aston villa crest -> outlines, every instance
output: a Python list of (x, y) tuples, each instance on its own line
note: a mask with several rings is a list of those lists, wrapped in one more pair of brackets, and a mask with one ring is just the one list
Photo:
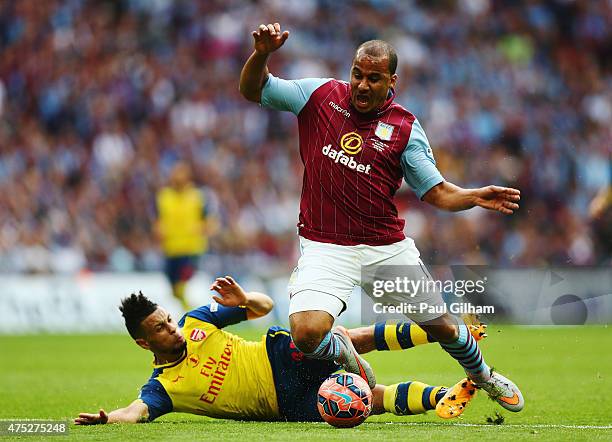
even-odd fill
[(377, 127), (375, 131), (375, 135), (380, 139), (384, 141), (390, 141), (393, 134), (394, 126), (389, 124), (385, 123), (379, 121)]

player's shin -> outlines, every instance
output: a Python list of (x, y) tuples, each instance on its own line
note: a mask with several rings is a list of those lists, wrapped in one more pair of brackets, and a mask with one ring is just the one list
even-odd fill
[[(469, 378), (477, 387), (485, 390), (491, 399), (495, 400), (503, 407), (510, 411), (517, 412), (522, 410), (524, 406), (524, 398), (519, 388), (514, 382), (498, 373), (493, 373), (484, 360), (477, 343), (465, 324), (458, 325), (459, 335), (456, 341), (449, 343), (440, 343), (441, 347), (458, 362), (463, 367)], [(445, 407), (446, 411), (461, 411), (463, 408), (455, 408), (452, 399), (449, 406)], [(449, 414), (445, 417), (453, 417), (457, 414)], [(440, 413), (437, 414), (442, 417)]]
[(305, 351), (304, 345), (299, 343), (295, 340), (296, 347), (302, 351), (306, 357), (313, 359), (319, 359), (333, 361), (344, 368), (348, 372), (356, 374), (360, 376), (367, 381), (369, 386), (372, 388), (376, 385), (375, 376), (368, 362), (359, 355), (352, 343), (351, 338), (348, 332), (344, 327), (338, 326), (331, 331), (327, 332), (315, 349), (311, 351)]
[(478, 344), (464, 323), (458, 326), (458, 337), (454, 342), (446, 343), (440, 343), (440, 346), (463, 367), (468, 376), (475, 382), (486, 382), (490, 377), (490, 369), (485, 362), (480, 350)]
[(377, 351), (398, 350), (402, 350), (411, 348), (420, 345), (436, 342), (434, 338), (429, 335), (420, 327), (416, 323), (408, 322), (393, 323), (379, 322), (374, 325), (374, 339)]
[[(412, 415), (425, 413), (426, 411), (435, 409), (436, 405), (446, 393), (446, 387), (429, 385), (416, 381), (412, 381), (383, 387), (383, 403), (384, 411), (398, 415)], [(380, 394), (377, 390), (376, 393)]]
[(332, 331), (332, 333), (340, 345), (340, 351), (338, 356), (335, 360), (335, 362), (342, 366), (346, 371), (360, 376), (365, 380), (366, 380), (370, 388), (374, 388), (376, 384), (376, 380), (374, 372), (368, 362), (358, 354), (352, 342), (348, 331), (343, 326), (337, 326)]
[[(419, 345), (437, 342), (437, 340), (422, 329), (418, 324), (411, 322), (401, 322), (397, 323), (383, 322), (379, 322), (374, 325), (374, 343), (376, 351), (389, 351), (409, 349)], [(486, 330), (486, 325), (473, 315), (466, 315), (465, 319), (469, 319), (468, 329), (473, 338), (477, 341), (479, 341), (487, 337)]]
[(341, 354), (342, 348), (342, 344), (336, 336), (330, 331), (324, 337), (315, 350), (311, 352), (303, 352), (306, 357), (314, 359), (318, 359), (334, 361), (338, 360)]

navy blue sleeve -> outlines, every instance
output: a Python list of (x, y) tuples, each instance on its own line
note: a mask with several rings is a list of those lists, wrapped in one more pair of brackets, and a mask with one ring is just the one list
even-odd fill
[(139, 397), (148, 407), (148, 411), (149, 415), (148, 420), (150, 422), (159, 417), (172, 411), (173, 407), (172, 401), (164, 388), (160, 382), (152, 377), (141, 389)]
[(219, 328), (221, 328), (247, 320), (247, 309), (243, 307), (225, 307), (213, 301), (211, 304), (200, 307), (187, 313), (178, 323), (179, 327), (183, 327), (185, 322), (185, 317), (192, 317), (214, 325)]

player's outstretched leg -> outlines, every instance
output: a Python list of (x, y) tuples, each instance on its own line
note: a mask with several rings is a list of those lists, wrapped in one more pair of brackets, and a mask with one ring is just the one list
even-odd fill
[(517, 412), (523, 409), (524, 400), (519, 388), (511, 381), (498, 373), (492, 371), (485, 362), (477, 343), (464, 323), (458, 324), (450, 315), (446, 314), (428, 323), (420, 324), (422, 328), (440, 342), (440, 346), (463, 367), (471, 380), (480, 388), (484, 389), (492, 400), (496, 400), (501, 406), (510, 411)]
[(376, 384), (375, 375), (368, 362), (359, 355), (355, 348), (347, 331), (342, 327), (337, 327), (331, 331), (334, 317), (323, 311), (305, 311), (292, 314), (290, 319), (292, 338), (297, 348), (310, 358), (333, 361), (344, 368), (348, 372), (356, 374), (365, 379), (372, 389)]
[[(424, 383), (416, 381), (411, 381), (387, 386), (378, 384), (373, 390), (373, 414), (381, 414), (387, 412), (397, 415), (413, 415), (425, 413), (426, 411), (435, 409), (436, 407), (449, 390), (445, 387), (428, 385)], [(453, 417), (458, 417), (464, 410), (474, 395), (467, 397), (461, 409), (457, 408), (457, 413)]]
[[(373, 325), (349, 329), (348, 332), (358, 353), (363, 354), (376, 350), (379, 351), (393, 351), (410, 349), (416, 346), (438, 342), (433, 337), (429, 335), (417, 324), (413, 322), (379, 322)], [(475, 317), (469, 327), (473, 338), (477, 341), (479, 341), (487, 337), (486, 330), (486, 325)]]

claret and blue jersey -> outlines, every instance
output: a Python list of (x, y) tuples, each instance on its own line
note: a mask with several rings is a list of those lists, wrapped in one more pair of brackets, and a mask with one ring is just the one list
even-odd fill
[(387, 245), (403, 240), (404, 220), (400, 219), (393, 198), (403, 178), (420, 198), (433, 187), (445, 180), (437, 169), (427, 137), (416, 117), (394, 101), (394, 91), (379, 110), (362, 115), (351, 104), (350, 84), (342, 81), (316, 78), (296, 80), (285, 80), (269, 75), (261, 96), (262, 106), (294, 113), (298, 117), (300, 152), (305, 167), (298, 228), (301, 236), (314, 241), (346, 245)]
[(219, 418), (259, 420), (319, 421), (320, 417), (316, 408), (316, 395), (321, 382), (339, 368), (334, 364), (326, 361), (308, 360), (295, 347), (287, 330), (273, 326), (259, 342), (247, 341), (221, 328), (246, 320), (246, 309), (239, 307), (225, 307), (214, 303), (189, 312), (178, 322), (186, 339), (186, 350), (179, 360), (165, 365), (154, 365), (153, 375), (142, 388), (139, 397), (148, 407), (150, 421), (168, 412), (184, 412)]

